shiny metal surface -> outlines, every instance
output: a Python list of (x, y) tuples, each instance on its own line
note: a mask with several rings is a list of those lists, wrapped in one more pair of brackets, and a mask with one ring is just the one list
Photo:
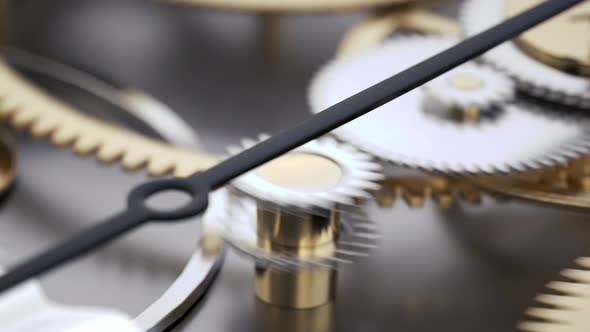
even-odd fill
[[(298, 330), (351, 331), (513, 331), (535, 294), (543, 291), (543, 285), (590, 247), (590, 227), (587, 216), (521, 204), (486, 201), (483, 206), (458, 206), (442, 211), (428, 203), (422, 210), (411, 210), (399, 203), (391, 209), (372, 208), (372, 219), (378, 224), (384, 237), (380, 248), (368, 258), (340, 269), (335, 303), (316, 316), (312, 313), (278, 312), (255, 300), (253, 263), (230, 251), (219, 278), (205, 298), (174, 331), (221, 331)], [(305, 97), (310, 76), (334, 54), (340, 35), (361, 16), (357, 14), (286, 17), (278, 57), (269, 62), (258, 17), (242, 14), (160, 7), (145, 1), (118, 0), (18, 1), (19, 44), (146, 90), (167, 103), (198, 129), (206, 146), (218, 152), (243, 137), (253, 137), (263, 131), (273, 133), (309, 116)], [(0, 244), (11, 251), (13, 259), (22, 259), (94, 221), (122, 208), (126, 191), (146, 177), (124, 174), (116, 167), (104, 167), (43, 143), (20, 137), (19, 184), (0, 212)], [(152, 225), (41, 280), (53, 299), (71, 303), (111, 306), (135, 315), (156, 299), (178, 274), (195, 246), (200, 225), (196, 222), (166, 226)], [(138, 239), (149, 242), (150, 246), (137, 246)]]

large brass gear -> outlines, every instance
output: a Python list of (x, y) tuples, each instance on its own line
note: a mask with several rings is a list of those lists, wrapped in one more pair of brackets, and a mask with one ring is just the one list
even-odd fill
[(17, 73), (7, 64), (0, 60), (0, 117), (16, 128), (29, 131), (33, 137), (46, 139), (58, 146), (67, 146), (82, 155), (95, 155), (99, 161), (108, 162), (119, 161), (126, 170), (135, 170), (145, 167), (149, 175), (160, 176), (171, 173), (179, 177), (185, 177), (214, 165), (218, 159), (202, 151), (196, 151), (175, 147), (116, 126), (83, 114), (72, 107), (48, 95)]
[(590, 330), (590, 257), (583, 257), (576, 260), (577, 269), (568, 269), (561, 272), (561, 276), (569, 280), (567, 281), (555, 281), (548, 284), (547, 288), (554, 292), (560, 293), (558, 295), (550, 294), (543, 294), (536, 297), (536, 301), (545, 307), (538, 307), (527, 309), (527, 315), (538, 320), (533, 320), (521, 323), (519, 329), (530, 332), (581, 332)]

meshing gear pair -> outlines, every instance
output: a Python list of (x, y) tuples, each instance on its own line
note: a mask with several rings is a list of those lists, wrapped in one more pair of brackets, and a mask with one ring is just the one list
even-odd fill
[[(537, 101), (521, 103), (514, 103), (511, 97), (514, 93), (514, 81), (509, 79), (502, 73), (489, 67), (477, 64), (478, 69), (484, 69), (490, 73), (480, 72), (485, 79), (477, 79), (468, 68), (464, 75), (458, 71), (453, 78), (446, 80), (442, 77), (422, 87), (428, 101), (425, 105), (432, 105), (421, 111), (430, 115), (446, 115), (451, 120), (462, 120), (462, 122), (446, 121), (445, 126), (454, 126), (459, 130), (453, 134), (461, 137), (468, 127), (474, 128), (476, 124), (481, 128), (488, 129), (494, 126), (494, 116), (503, 121), (500, 105), (515, 104), (528, 111), (541, 110), (537, 114), (542, 122), (555, 120), (571, 123), (577, 121), (586, 122), (585, 118), (572, 116), (567, 122), (567, 113), (572, 111), (570, 108), (552, 105), (553, 110), (546, 112), (547, 105)], [(344, 71), (347, 63), (355, 60), (362, 62), (360, 58), (374, 56), (377, 52), (387, 53), (382, 49), (388, 47), (395, 48), (396, 40), (386, 42), (384, 46), (379, 46), (383, 40), (400, 28), (412, 29), (430, 33), (443, 33), (447, 35), (457, 35), (459, 29), (450, 20), (423, 20), (425, 14), (419, 11), (404, 13), (393, 13), (378, 15), (360, 24), (347, 33), (342, 41), (338, 57), (316, 76), (311, 88), (310, 99), (314, 111), (321, 111), (325, 105), (313, 107), (318, 98), (315, 90), (321, 90), (326, 98), (333, 98), (334, 103), (345, 96), (326, 96), (329, 90), (330, 79), (325, 79), (326, 71), (338, 71), (334, 66)], [(421, 206), (426, 198), (431, 196), (439, 206), (445, 207), (450, 205), (454, 196), (469, 197), (471, 202), (478, 202), (480, 198), (475, 186), (469, 181), (461, 181), (443, 176), (425, 176), (403, 177), (393, 175), (387, 180), (380, 198), (384, 205), (391, 204), (393, 198), (402, 197), (412, 206)], [(424, 153), (423, 158), (416, 158), (409, 141), (404, 148), (406, 141), (398, 140), (399, 150), (408, 153), (405, 157), (395, 153), (397, 148), (394, 142), (395, 149), (387, 149), (385, 139), (374, 139), (373, 135), (360, 135), (361, 130), (345, 130), (341, 127), (341, 131), (336, 133), (340, 138), (380, 157), (389, 156), (384, 161), (393, 161), (415, 167), (420, 167), (438, 172), (447, 173), (451, 170), (457, 173), (464, 173), (470, 169), (464, 160), (452, 165), (453, 157), (442, 156), (437, 166), (428, 153)], [(572, 156), (563, 158), (554, 155), (536, 165), (529, 165), (531, 169), (540, 169), (544, 171), (535, 172), (535, 178), (541, 183), (561, 186), (566, 185), (576, 189), (586, 187), (587, 175), (585, 158), (578, 159), (562, 167), (563, 162)], [(475, 151), (475, 161), (485, 161), (485, 157), (494, 154), (477, 146), (473, 149), (453, 149), (457, 144), (448, 144), (445, 151), (456, 151), (458, 156), (467, 155)], [(499, 159), (489, 160), (487, 167), (499, 167), (505, 174), (511, 171), (521, 171), (528, 168), (508, 166), (518, 162), (512, 158), (507, 161)], [(436, 95), (437, 88), (441, 96), (454, 96), (453, 88), (468, 92), (459, 94), (459, 101), (463, 101), (463, 112), (456, 112), (458, 103), (443, 99)], [(578, 142), (580, 146), (574, 148), (575, 152), (558, 149), (563, 154), (584, 156), (588, 140), (584, 137)], [(382, 121), (374, 121), (375, 129), (388, 127), (389, 131), (382, 129), (386, 136), (393, 135), (395, 124)], [(356, 83), (341, 77), (330, 82), (340, 81), (340, 87), (332, 87), (334, 91), (349, 88)], [(413, 52), (418, 53), (411, 45), (402, 51), (402, 45), (407, 41), (401, 37), (398, 53), (402, 58)], [(421, 126), (432, 122), (436, 129), (444, 130), (444, 126), (438, 126), (430, 116), (425, 116), (418, 122)], [(479, 89), (485, 86), (482, 82), (495, 78), (503, 78), (491, 86), (496, 89)], [(418, 138), (418, 142), (430, 143), (427, 130), (417, 130), (422, 137)], [(513, 128), (506, 136), (513, 137), (516, 132), (519, 141), (528, 137), (520, 135), (520, 129)], [(483, 98), (486, 90), (496, 90), (496, 96), (505, 96), (500, 98)], [(474, 107), (478, 103), (492, 102), (492, 107)], [(372, 70), (365, 68), (367, 73), (378, 72), (383, 69)], [(401, 131), (412, 133), (410, 129), (401, 127)], [(578, 130), (585, 131), (584, 125), (579, 125)], [(440, 22), (435, 25), (421, 22)], [(403, 112), (401, 108), (398, 113), (401, 118)], [(418, 40), (425, 37), (412, 36)], [(436, 139), (431, 139), (433, 144), (437, 144)], [(434, 108), (435, 113), (426, 111)], [(446, 105), (451, 107), (436, 107), (440, 105)], [(430, 36), (426, 39), (438, 39)], [(466, 121), (474, 118), (478, 121)], [(390, 115), (395, 118), (393, 110)], [(356, 129), (362, 128), (360, 123)], [(393, 54), (391, 59), (397, 59)], [(553, 112), (556, 108), (560, 112)], [(355, 121), (361, 123), (363, 119)]]

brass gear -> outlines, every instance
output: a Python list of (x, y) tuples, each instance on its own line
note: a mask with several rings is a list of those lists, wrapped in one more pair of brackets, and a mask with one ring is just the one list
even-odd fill
[(482, 199), (482, 194), (472, 185), (459, 179), (433, 175), (426, 176), (403, 177), (389, 177), (383, 181), (381, 189), (374, 195), (379, 206), (385, 208), (391, 208), (397, 200), (403, 199), (408, 206), (412, 208), (419, 208), (423, 206), (427, 199), (432, 199), (439, 208), (448, 208), (459, 198), (466, 202), (476, 205), (481, 203)]
[(567, 281), (555, 281), (548, 284), (547, 288), (560, 294), (554, 295), (545, 294), (537, 296), (535, 300), (546, 307), (539, 307), (531, 308), (526, 311), (527, 316), (537, 319), (524, 322), (519, 324), (519, 329), (524, 331), (533, 332), (581, 332), (590, 330), (590, 257), (577, 258), (576, 263), (580, 268), (575, 269), (568, 269), (561, 272), (561, 276), (569, 280)]
[(48, 95), (17, 73), (7, 64), (0, 59), (0, 118), (16, 128), (29, 131), (33, 137), (46, 139), (58, 146), (67, 146), (80, 155), (95, 155), (98, 160), (109, 163), (119, 161), (126, 170), (135, 170), (145, 167), (149, 175), (160, 176), (171, 173), (179, 177), (186, 177), (211, 166), (218, 162), (216, 158), (204, 152), (178, 148), (113, 125), (83, 114), (72, 107)]

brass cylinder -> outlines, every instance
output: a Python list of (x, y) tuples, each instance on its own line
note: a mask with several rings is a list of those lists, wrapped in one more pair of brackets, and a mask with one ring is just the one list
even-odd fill
[(295, 310), (282, 308), (265, 303), (261, 301), (256, 301), (256, 306), (257, 330), (263, 332), (274, 332), (278, 331), (285, 332), (330, 332), (334, 330), (333, 311), (333, 303), (329, 303), (318, 307), (306, 310)]
[[(338, 233), (338, 225), (336, 212), (326, 216), (311, 215), (304, 213), (300, 214), (282, 210), (278, 208), (269, 208), (258, 206), (257, 231), (259, 246), (272, 253), (282, 253), (305, 258), (326, 256), (333, 252)], [(336, 271), (330, 268), (304, 268), (294, 271), (285, 271), (272, 268), (258, 266), (255, 272), (255, 288), (257, 297), (264, 302), (284, 308), (299, 309), (313, 308), (330, 302), (334, 297), (335, 293)]]

